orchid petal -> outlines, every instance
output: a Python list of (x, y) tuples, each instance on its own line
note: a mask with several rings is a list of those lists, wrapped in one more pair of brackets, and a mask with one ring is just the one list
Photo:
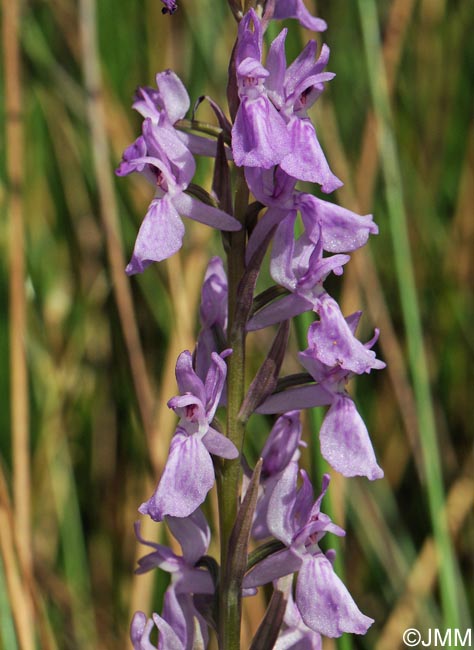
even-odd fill
[(156, 82), (160, 92), (160, 97), (163, 103), (167, 116), (172, 124), (183, 118), (189, 109), (190, 105), (189, 95), (181, 80), (173, 71), (169, 69), (156, 75)]
[(165, 515), (180, 517), (187, 517), (201, 505), (214, 482), (214, 473), (212, 461), (204, 445), (198, 436), (188, 436), (179, 432), (173, 437), (168, 458), (161, 478), (155, 492), (149, 500), (140, 506), (139, 511), (143, 514), (147, 514), (156, 521), (161, 521)]
[(358, 476), (365, 476), (371, 480), (382, 478), (384, 474), (382, 470), (377, 464), (374, 452), (367, 429), (351, 398), (343, 394), (339, 394), (334, 397), (334, 402), (327, 413), (320, 430), (321, 453), (327, 462), (337, 471), (347, 477)]
[(291, 141), (290, 153), (286, 155), (280, 163), (283, 170), (291, 176), (303, 180), (320, 184), (323, 192), (329, 193), (342, 186), (342, 182), (332, 173), (317, 138), (316, 131), (308, 118), (301, 119), (295, 116), (290, 119), (287, 127)]
[(289, 548), (272, 554), (264, 559), (251, 569), (244, 578), (243, 585), (244, 589), (252, 588), (269, 583), (278, 578), (298, 571), (302, 563), (302, 558), (291, 549)]
[(199, 508), (185, 518), (171, 517), (167, 517), (166, 521), (173, 535), (179, 542), (183, 552), (183, 556), (187, 563), (192, 566), (206, 553), (210, 542), (210, 530), (203, 512)]
[(145, 268), (155, 261), (159, 261), (169, 258), (181, 248), (184, 234), (184, 225), (179, 215), (169, 197), (165, 195), (162, 199), (154, 199), (151, 203), (140, 228), (136, 241), (132, 257), (126, 269), (126, 274), (131, 275), (143, 272)]
[(219, 209), (204, 203), (193, 197), (183, 193), (173, 198), (174, 205), (181, 215), (191, 218), (202, 223), (220, 230), (231, 231), (236, 231), (241, 229), (241, 225), (236, 219), (225, 212)]
[(238, 457), (239, 453), (237, 448), (231, 440), (211, 427), (210, 426), (208, 431), (202, 440), (208, 452), (214, 455), (229, 459), (233, 459)]
[(365, 634), (374, 620), (361, 613), (344, 585), (335, 573), (331, 564), (323, 554), (319, 553), (315, 556), (305, 555), (298, 577), (296, 591), (296, 603), (305, 624), (313, 630), (332, 638), (341, 636), (345, 632)]

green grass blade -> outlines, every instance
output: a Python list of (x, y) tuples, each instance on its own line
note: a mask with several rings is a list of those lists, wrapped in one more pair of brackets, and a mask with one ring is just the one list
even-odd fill
[(456, 580), (459, 573), (443, 510), (445, 499), (433, 404), (431, 394), (426, 355), (423, 342), (423, 333), (416, 289), (412, 256), (410, 248), (400, 169), (385, 75), (383, 66), (376, 7), (374, 0), (358, 0), (358, 4), (373, 104), (377, 118), (379, 131), (379, 147), (391, 234), (393, 241), (395, 265), (400, 291), (401, 304), (406, 333), (409, 365), (412, 377), (416, 402), (427, 494), (433, 533), (438, 550), (440, 566), (440, 586), (442, 606), (445, 624), (453, 629), (460, 626), (460, 581)]

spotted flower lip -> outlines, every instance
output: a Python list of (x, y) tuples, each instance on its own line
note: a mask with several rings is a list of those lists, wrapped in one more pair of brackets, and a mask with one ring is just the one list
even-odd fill
[(360, 312), (344, 319), (337, 304), (328, 294), (320, 295), (318, 312), (320, 319), (311, 325), (308, 332), (308, 348), (299, 354), (300, 361), (317, 383), (294, 388), (271, 395), (256, 410), (260, 413), (280, 413), (292, 408), (307, 408), (326, 405), (330, 407), (324, 418), (320, 431), (321, 452), (326, 461), (337, 471), (347, 477), (365, 476), (371, 480), (382, 478), (384, 474), (377, 462), (367, 429), (352, 399), (345, 389), (347, 382), (356, 374), (362, 374), (385, 367), (385, 363), (377, 358), (371, 348), (378, 338), (378, 330), (371, 341), (363, 345), (356, 339), (354, 333), (360, 318)]
[(140, 506), (139, 512), (147, 514), (156, 521), (162, 521), (164, 516), (187, 517), (201, 505), (214, 483), (214, 471), (211, 454), (230, 459), (238, 457), (239, 452), (231, 441), (211, 426), (225, 383), (227, 368), (224, 360), (230, 353), (229, 349), (220, 354), (212, 353), (210, 366), (204, 381), (198, 376), (193, 368), (191, 352), (185, 351), (180, 354), (176, 366), (176, 375), (179, 388), (182, 394), (169, 400), (168, 406), (174, 410), (180, 418), (179, 424), (171, 442), (168, 458), (159, 483), (152, 497)]
[(253, 568), (244, 578), (244, 589), (251, 589), (294, 572), (298, 572), (296, 587), (295, 604), (305, 625), (313, 631), (329, 637), (339, 637), (345, 632), (364, 634), (374, 620), (361, 613), (345, 586), (335, 573), (330, 560), (319, 548), (319, 541), (328, 532), (341, 536), (345, 535), (344, 531), (332, 522), (328, 516), (321, 512), (321, 503), (329, 485), (330, 475), (324, 474), (321, 493), (314, 504), (312, 486), (304, 470), (300, 472), (303, 483), (297, 491), (298, 466), (296, 462), (291, 462), (272, 492), (268, 510), (268, 528), (275, 538), (283, 542), (286, 548), (267, 557)]
[[(165, 545), (145, 540), (140, 533), (140, 522), (136, 522), (135, 527), (136, 536), (139, 541), (153, 550), (139, 560), (136, 573), (140, 574), (158, 568), (170, 574), (170, 583), (164, 595), (162, 617), (155, 615), (153, 620), (160, 632), (157, 650), (188, 650), (194, 646), (194, 641), (198, 638), (208, 640), (207, 625), (194, 604), (194, 596), (213, 596), (215, 589), (214, 582), (208, 569), (196, 565), (207, 552), (210, 541), (210, 529), (202, 511), (198, 509), (185, 518), (166, 517), (166, 522), (171, 532), (181, 546), (182, 555), (178, 555)], [(149, 634), (153, 626), (151, 620), (147, 621), (143, 614), (137, 613), (131, 627), (131, 640), (139, 650), (149, 649), (145, 642), (149, 640)]]
[(180, 216), (185, 216), (217, 229), (235, 231), (241, 228), (240, 223), (230, 215), (219, 209), (204, 203), (185, 193), (195, 171), (195, 161), (190, 151), (177, 135), (175, 130), (166, 126), (161, 126), (150, 117), (144, 120), (142, 134), (124, 153), (123, 159), (116, 172), (120, 177), (137, 171), (156, 187), (155, 196), (150, 204), (137, 236), (133, 254), (126, 271), (129, 275), (141, 272), (154, 261), (161, 261), (175, 254), (181, 247), (184, 234), (184, 225)]

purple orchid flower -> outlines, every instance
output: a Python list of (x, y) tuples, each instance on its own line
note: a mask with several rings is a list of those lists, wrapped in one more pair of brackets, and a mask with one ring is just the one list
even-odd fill
[(270, 46), (266, 64), (269, 74), (265, 84), (269, 96), (286, 123), (291, 143), (290, 151), (279, 163), (283, 170), (296, 179), (319, 183), (323, 192), (329, 193), (342, 186), (342, 182), (331, 171), (320, 145), (315, 131), (307, 112), (324, 90), (324, 83), (334, 78), (334, 73), (323, 72), (329, 58), (329, 48), (323, 44), (319, 58), (315, 61), (317, 45), (315, 41), (310, 41), (291, 65), (286, 68), (285, 43), (287, 30), (283, 30)]
[(308, 348), (299, 354), (300, 361), (317, 383), (287, 390), (270, 396), (258, 407), (257, 412), (262, 413), (285, 412), (289, 407), (310, 408), (316, 406), (330, 405), (320, 430), (321, 453), (331, 466), (346, 477), (365, 476), (371, 480), (384, 477), (383, 470), (378, 466), (367, 429), (352, 399), (345, 389), (347, 382), (356, 374), (368, 373), (373, 369), (383, 369), (386, 364), (376, 358), (375, 353), (371, 349), (378, 337), (378, 329), (370, 342), (362, 344), (355, 337), (355, 331), (360, 318), (360, 312), (344, 319), (336, 302), (326, 293), (319, 298), (318, 312), (320, 319), (311, 325), (308, 332)]
[[(161, 617), (157, 613), (153, 614), (153, 618), (148, 618), (143, 611), (137, 611), (133, 617), (130, 628), (130, 636), (134, 650), (185, 650), (184, 646), (170, 625)], [(150, 637), (155, 625), (158, 629), (160, 633), (158, 647), (152, 644)]]
[(322, 236), (315, 245), (304, 232), (295, 243), (293, 235), (296, 213), (292, 212), (277, 228), (274, 239), (270, 269), (272, 277), (279, 285), (287, 289), (290, 293), (264, 307), (253, 317), (248, 321), (247, 330), (254, 330), (283, 321), (310, 310), (318, 311), (321, 297), (326, 293), (322, 284), (331, 271), (337, 275), (342, 275), (342, 267), (351, 258), (347, 255), (334, 255), (324, 259)]
[(220, 354), (212, 353), (210, 366), (204, 382), (198, 376), (193, 368), (191, 352), (185, 351), (179, 355), (176, 367), (176, 376), (179, 389), (182, 394), (169, 400), (168, 404), (181, 418), (171, 443), (169, 454), (161, 479), (152, 497), (140, 506), (139, 511), (143, 514), (147, 514), (156, 521), (161, 521), (165, 515), (185, 518), (200, 506), (214, 482), (214, 472), (211, 454), (230, 459), (239, 456), (237, 448), (231, 441), (211, 426), (225, 383), (227, 368), (224, 360), (232, 351), (226, 350)]
[(195, 359), (196, 372), (199, 377), (204, 378), (208, 371), (212, 352), (220, 352), (219, 343), (225, 341), (227, 322), (227, 309), (228, 287), (227, 277), (222, 260), (218, 256), (211, 258), (205, 273), (201, 294), (200, 314), (201, 328), (197, 342)]
[(270, 74), (261, 63), (263, 34), (260, 20), (252, 8), (240, 21), (236, 51), (236, 67), (238, 90), (240, 101), (232, 131), (232, 149), (234, 161), (238, 166), (262, 167), (266, 169), (280, 162), (290, 150), (290, 142), (283, 119), (267, 95), (265, 87), (265, 80)]
[(195, 171), (195, 164), (192, 154), (173, 129), (157, 125), (150, 117), (143, 122), (143, 134), (124, 153), (122, 162), (116, 172), (120, 177), (136, 171), (142, 174), (156, 186), (156, 192), (140, 228), (136, 241), (132, 258), (125, 271), (130, 275), (141, 272), (154, 261), (161, 261), (171, 256), (181, 248), (184, 231), (184, 227), (180, 214), (222, 230), (239, 230), (241, 226), (237, 220), (221, 210), (203, 203), (185, 193)]
[(267, 557), (253, 568), (244, 579), (244, 588), (251, 589), (294, 572), (298, 572), (296, 587), (295, 603), (305, 625), (315, 632), (330, 637), (338, 637), (345, 632), (364, 634), (374, 621), (360, 612), (346, 588), (334, 571), (330, 560), (319, 548), (320, 539), (328, 532), (341, 536), (345, 535), (344, 531), (330, 520), (320, 509), (322, 499), (326, 493), (330, 478), (327, 474), (323, 476), (322, 492), (314, 504), (312, 486), (306, 473), (301, 470), (302, 485), (297, 492), (298, 463), (291, 462), (273, 491), (269, 505), (268, 527), (274, 536), (285, 544), (286, 548)]
[(302, 0), (276, 0), (274, 12), (272, 18), (276, 20), (282, 20), (290, 18), (296, 18), (302, 26), (312, 31), (319, 32), (324, 32), (327, 28), (327, 24), (323, 19), (312, 16), (305, 6)]
[(187, 518), (166, 517), (166, 522), (172, 533), (181, 545), (183, 556), (175, 555), (167, 546), (144, 540), (140, 535), (139, 522), (135, 524), (136, 536), (142, 544), (152, 547), (153, 551), (139, 560), (136, 573), (143, 573), (157, 567), (171, 574), (171, 582), (165, 594), (162, 616), (156, 623), (161, 633), (158, 648), (167, 650), (167, 630), (162, 631), (162, 621), (171, 626), (181, 644), (179, 649), (190, 650), (194, 647), (195, 627), (194, 622), (195, 618), (199, 625), (199, 634), (207, 644), (208, 636), (206, 623), (194, 605), (193, 596), (205, 594), (212, 595), (215, 589), (211, 576), (207, 570), (196, 567), (197, 562), (207, 551), (210, 540), (210, 529), (202, 512), (199, 508)]
[(146, 119), (150, 119), (158, 126), (172, 130), (175, 134), (186, 146), (192, 154), (216, 157), (216, 141), (205, 137), (175, 129), (176, 123), (184, 118), (190, 107), (190, 100), (186, 88), (178, 76), (169, 69), (156, 75), (157, 89), (149, 87), (139, 87), (136, 91), (132, 107)]
[(284, 629), (280, 634), (274, 646), (274, 650), (322, 650), (322, 639), (321, 635), (310, 628), (305, 624), (290, 592), (288, 596), (288, 600), (284, 616)]
[(269, 434), (261, 453), (263, 461), (260, 478), (259, 495), (255, 511), (252, 533), (253, 538), (257, 540), (262, 539), (271, 535), (267, 523), (269, 500), (274, 487), (277, 483), (290, 462), (299, 460), (300, 454), (299, 447), (307, 444), (301, 441), (302, 428), (299, 411), (289, 411), (278, 418)]
[(378, 228), (371, 215), (361, 216), (338, 205), (299, 191), (295, 189), (296, 179), (290, 176), (280, 168), (276, 167), (268, 170), (246, 168), (246, 180), (256, 199), (269, 208), (260, 220), (252, 233), (247, 248), (246, 257), (247, 263), (274, 227), (285, 227), (286, 220), (293, 222), (296, 212), (300, 212), (306, 234), (315, 245), (321, 238), (323, 250), (333, 253), (346, 253), (351, 252), (365, 245), (370, 234), (378, 234)]

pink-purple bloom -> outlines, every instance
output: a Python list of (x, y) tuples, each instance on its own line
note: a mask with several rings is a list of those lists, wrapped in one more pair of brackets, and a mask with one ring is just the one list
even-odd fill
[(321, 495), (314, 503), (311, 483), (305, 472), (301, 470), (302, 485), (297, 491), (298, 463), (291, 462), (271, 494), (268, 513), (268, 526), (274, 537), (285, 544), (285, 549), (268, 556), (246, 575), (243, 588), (250, 589), (294, 572), (298, 572), (295, 597), (295, 603), (305, 625), (315, 632), (330, 637), (338, 637), (345, 632), (364, 634), (374, 621), (360, 612), (346, 588), (335, 573), (330, 560), (320, 548), (318, 543), (328, 531), (341, 537), (345, 534), (343, 530), (332, 522), (329, 517), (321, 512), (320, 507), (329, 483), (329, 475), (324, 475)]
[(323, 19), (312, 16), (307, 9), (302, 0), (276, 0), (274, 12), (272, 18), (275, 19), (282, 19), (294, 18), (298, 20), (303, 27), (316, 32), (321, 32), (327, 30), (327, 24)]
[(240, 102), (232, 132), (232, 150), (235, 163), (239, 166), (246, 166), (268, 168), (279, 163), (290, 150), (290, 142), (284, 121), (268, 96), (264, 81), (271, 73), (261, 64), (263, 36), (261, 22), (254, 11), (250, 10), (240, 22), (236, 53), (236, 71)]
[(299, 460), (300, 454), (299, 447), (307, 445), (301, 441), (302, 428), (299, 411), (289, 411), (278, 418), (269, 434), (261, 453), (263, 461), (261, 472), (259, 494), (255, 512), (252, 534), (255, 540), (266, 538), (271, 535), (267, 525), (269, 501), (274, 487), (278, 482), (289, 463)]
[[(385, 367), (372, 349), (379, 333), (364, 345), (355, 335), (361, 312), (346, 317), (323, 285), (331, 274), (341, 275), (353, 252), (379, 231), (370, 214), (363, 216), (295, 188), (299, 181), (316, 183), (322, 192), (331, 193), (343, 184), (329, 166), (308, 111), (335, 75), (326, 71), (330, 49), (311, 40), (289, 66), (285, 54), (286, 29), (282, 30), (264, 54), (264, 32), (271, 19), (296, 18), (303, 27), (321, 32), (327, 23), (311, 15), (302, 0), (272, 0), (242, 16), (230, 65), (228, 96), (232, 125), (221, 107), (208, 98), (219, 125), (212, 128), (195, 120), (195, 112), (204, 95), (196, 101), (191, 122), (185, 118), (191, 102), (182, 80), (170, 69), (156, 75), (156, 87), (139, 87), (132, 107), (143, 117), (142, 134), (125, 150), (116, 175), (141, 174), (153, 185), (155, 193), (140, 228), (126, 273), (141, 273), (150, 263), (168, 258), (182, 248), (185, 216), (225, 232), (243, 229), (241, 236), (222, 236), (229, 263), (229, 283), (223, 261), (216, 255), (208, 264), (201, 291), (200, 325), (195, 352), (182, 351), (175, 366), (179, 394), (167, 401), (179, 420), (170, 444), (169, 455), (154, 492), (138, 511), (166, 524), (182, 548), (181, 556), (162, 544), (144, 540), (136, 523), (137, 539), (152, 550), (138, 561), (137, 574), (158, 568), (171, 575), (160, 615), (136, 612), (129, 632), (134, 650), (193, 650), (208, 647), (210, 625), (219, 631), (223, 624), (239, 625), (236, 606), (234, 621), (228, 599), (254, 592), (260, 586), (272, 582), (277, 592), (251, 645), (256, 648), (263, 638), (277, 650), (322, 650), (321, 636), (338, 637), (345, 633), (364, 634), (374, 621), (360, 611), (333, 568), (334, 550), (322, 551), (320, 541), (328, 532), (342, 537), (346, 533), (320, 510), (330, 477), (324, 474), (321, 493), (315, 502), (310, 478), (298, 465), (303, 440), (299, 409), (320, 406), (328, 407), (319, 432), (322, 456), (343, 476), (383, 477), (364, 423), (346, 387), (351, 378)], [(227, 387), (227, 357), (233, 353), (231, 368), (245, 380), (245, 332), (277, 324), (281, 326), (244, 399), (240, 385)], [(308, 347), (297, 356), (306, 372), (279, 379), (292, 317), (311, 311), (316, 319), (308, 329)], [(219, 513), (227, 531), (227, 560), (221, 567), (207, 554), (211, 531), (200, 508), (215, 482), (218, 471)], [(254, 471), (239, 453), (245, 424), (252, 413), (280, 414), (268, 436)], [(216, 158), (211, 193), (193, 184), (197, 154)], [(269, 245), (272, 285), (254, 298), (260, 268)], [(233, 203), (231, 163), (244, 168), (237, 176), (248, 186)], [(228, 403), (228, 430), (234, 442), (221, 432), (217, 411)], [(250, 569), (245, 576), (249, 537), (268, 540), (248, 557)], [(238, 478), (226, 470), (240, 465), (245, 469), (238, 506)], [(165, 14), (175, 12), (176, 0), (162, 0)], [(241, 19), (241, 3), (229, 0), (235, 17)], [(231, 534), (228, 524), (229, 506), (236, 512)], [(248, 190), (256, 202), (242, 204)]]
[(246, 257), (248, 262), (273, 228), (284, 227), (288, 220), (294, 222), (295, 215), (299, 212), (308, 238), (315, 244), (321, 239), (323, 250), (332, 253), (346, 253), (351, 252), (365, 245), (370, 235), (378, 233), (378, 228), (370, 214), (361, 216), (336, 204), (295, 189), (296, 179), (290, 176), (280, 168), (276, 167), (268, 170), (246, 168), (246, 180), (256, 199), (269, 208), (259, 221), (252, 233), (247, 248)]
[[(192, 650), (196, 631), (194, 620), (197, 620), (200, 638), (208, 640), (207, 625), (194, 604), (193, 595), (213, 595), (215, 587), (211, 576), (207, 569), (196, 566), (201, 557), (207, 552), (210, 540), (210, 529), (202, 512), (198, 509), (186, 518), (167, 517), (166, 522), (173, 535), (181, 545), (182, 556), (176, 555), (168, 547), (142, 539), (138, 522), (135, 527), (136, 535), (141, 543), (150, 547), (154, 550), (139, 560), (139, 566), (135, 573), (143, 573), (158, 567), (171, 575), (171, 581), (165, 593), (162, 616), (154, 615), (153, 619), (160, 632), (158, 650), (168, 650), (175, 647), (180, 650)], [(152, 624), (144, 618), (142, 612), (135, 616), (131, 631), (132, 641), (137, 643), (135, 647), (142, 650), (143, 638), (148, 642)]]
[(236, 165), (266, 169), (278, 164), (288, 174), (297, 179), (319, 183), (327, 193), (343, 185), (331, 171), (317, 139), (316, 132), (306, 112), (324, 89), (324, 83), (334, 77), (333, 73), (322, 72), (329, 58), (329, 49), (324, 45), (318, 58), (315, 62), (316, 43), (312, 40), (298, 58), (287, 68), (284, 48), (285, 44), (286, 29), (271, 44), (265, 67), (262, 63), (262, 25), (255, 12), (251, 9), (240, 22), (236, 53), (236, 70), (240, 102), (232, 132), (232, 149)]
[(294, 601), (292, 593), (290, 591), (284, 617), (284, 628), (281, 632), (274, 646), (274, 650), (322, 650), (322, 639), (320, 634), (310, 628), (305, 624), (299, 611)]
[(184, 226), (181, 216), (185, 216), (221, 230), (239, 230), (241, 226), (237, 220), (220, 209), (202, 202), (185, 192), (194, 176), (196, 166), (193, 155), (180, 134), (172, 124), (183, 115), (184, 110), (189, 104), (189, 99), (178, 77), (171, 73), (162, 73), (157, 77), (161, 92), (150, 89), (142, 89), (134, 105), (144, 118), (141, 136), (125, 150), (122, 161), (115, 173), (121, 177), (137, 171), (155, 186), (155, 196), (150, 204), (139, 231), (131, 260), (126, 269), (128, 275), (140, 273), (153, 262), (164, 260), (177, 252), (181, 247), (184, 234)]
[(356, 339), (355, 330), (360, 318), (360, 312), (344, 319), (336, 302), (327, 294), (322, 294), (318, 311), (320, 319), (311, 325), (308, 332), (308, 348), (299, 354), (301, 363), (315, 380), (316, 384), (302, 386), (271, 395), (256, 411), (263, 413), (285, 412), (288, 408), (308, 408), (316, 406), (330, 405), (320, 430), (321, 453), (330, 465), (345, 476), (349, 477), (361, 475), (373, 480), (383, 477), (383, 472), (377, 463), (367, 429), (352, 399), (345, 389), (347, 382), (356, 374), (370, 373), (374, 369), (382, 369), (386, 364), (379, 360), (371, 349), (378, 337), (378, 330), (371, 341), (363, 344)]
[(208, 371), (212, 353), (220, 351), (226, 338), (227, 318), (228, 280), (221, 257), (215, 256), (210, 261), (206, 270), (201, 292), (200, 316), (201, 328), (197, 340), (195, 358), (196, 374), (203, 379)]
[(238, 451), (232, 442), (211, 425), (224, 387), (227, 369), (224, 359), (231, 352), (227, 350), (219, 355), (213, 352), (210, 366), (204, 382), (196, 373), (193, 367), (191, 354), (188, 350), (180, 354), (176, 367), (176, 376), (181, 395), (169, 400), (168, 406), (173, 409), (180, 418), (179, 424), (171, 442), (168, 458), (158, 486), (151, 498), (140, 506), (139, 511), (143, 514), (147, 514), (156, 521), (161, 521), (166, 514), (176, 517), (187, 517), (200, 506), (214, 483), (214, 471), (211, 454), (227, 458), (237, 458)]

